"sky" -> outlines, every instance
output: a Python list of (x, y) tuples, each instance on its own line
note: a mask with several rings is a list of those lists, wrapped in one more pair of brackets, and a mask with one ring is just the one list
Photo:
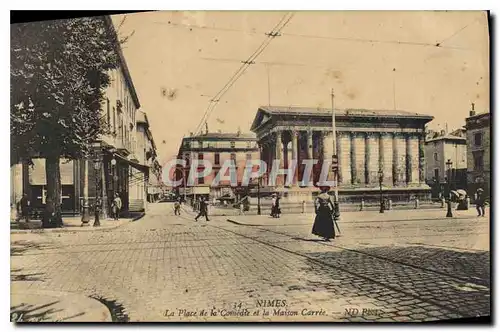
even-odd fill
[[(464, 125), (473, 101), (477, 112), (489, 111), (489, 38), (486, 12), (476, 11), (371, 11), (295, 11), (279, 37), (274, 38), (222, 98), (207, 120), (209, 131), (248, 132), (259, 106), (271, 105), (282, 106), (331, 107), (330, 89), (335, 91), (335, 108), (395, 109), (432, 115), (436, 118), (428, 125), (432, 129), (443, 129), (447, 126), (450, 131)], [(123, 50), (143, 111), (147, 113), (160, 158), (163, 163), (176, 155), (182, 138), (195, 131), (212, 98), (222, 89), (245, 60), (256, 51), (287, 12), (243, 11), (159, 11), (112, 16), (121, 36), (130, 36)]]

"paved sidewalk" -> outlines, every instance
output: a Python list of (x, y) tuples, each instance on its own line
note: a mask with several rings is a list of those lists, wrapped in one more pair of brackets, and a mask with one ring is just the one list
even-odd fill
[[(345, 212), (341, 213), (340, 224), (349, 223), (382, 222), (402, 222), (415, 220), (433, 220), (439, 218), (445, 218), (446, 213), (446, 209), (432, 209), (430, 210), (393, 210), (380, 213), (377, 211), (367, 211)], [(257, 226), (266, 226), (271, 225), (275, 226), (284, 225), (298, 225), (311, 224), (316, 216), (312, 213), (305, 213), (303, 214), (282, 214), (281, 218), (273, 218), (266, 214), (260, 215), (241, 215), (228, 217), (227, 221), (237, 224)], [(476, 209), (470, 209), (465, 211), (453, 211), (453, 217), (448, 219), (468, 219), (477, 217)], [(489, 218), (489, 213), (487, 213), (487, 218)]]
[(106, 219), (101, 219), (100, 222), (101, 225), (97, 227), (92, 226), (95, 220), (91, 219), (87, 226), (82, 226), (81, 216), (75, 217), (64, 217), (63, 222), (64, 226), (61, 228), (49, 228), (45, 229), (41, 228), (41, 221), (30, 221), (29, 228), (24, 229), (20, 229), (20, 224), (24, 223), (22, 222), (11, 223), (11, 233), (52, 232), (65, 232), (107, 230), (114, 229), (129, 223), (138, 219), (144, 215), (144, 214), (128, 218), (122, 218), (118, 220)]
[(109, 309), (103, 304), (97, 300), (86, 296), (75, 293), (57, 291), (39, 290), (30, 289), (26, 290), (16, 284), (12, 284), (11, 293), (10, 321), (15, 322), (22, 323), (26, 322), (30, 323), (35, 322), (112, 322), (112, 318)]
[[(239, 208), (217, 206), (209, 205), (209, 214), (215, 216), (236, 216), (240, 214)], [(302, 214), (302, 204), (298, 203), (281, 203), (280, 208), (284, 214)], [(341, 204), (341, 213), (352, 212), (360, 212), (360, 203), (350, 203), (348, 204)], [(393, 211), (410, 211), (415, 210), (415, 206), (413, 202), (412, 203), (394, 204), (393, 207)], [(418, 210), (442, 210), (440, 203), (421, 203)], [(365, 204), (363, 211), (378, 212), (380, 207), (379, 204)], [(261, 204), (261, 210), (263, 214), (269, 214), (271, 210), (271, 203), (267, 202)], [(245, 211), (245, 215), (257, 215), (257, 207), (255, 204), (250, 206), (249, 211)], [(307, 202), (305, 209), (306, 213), (314, 210), (314, 206), (311, 202)], [(183, 205), (186, 207), (192, 210), (192, 207), (188, 205)]]

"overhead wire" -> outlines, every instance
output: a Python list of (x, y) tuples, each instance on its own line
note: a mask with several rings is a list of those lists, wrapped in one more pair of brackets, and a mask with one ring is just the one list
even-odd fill
[[(348, 42), (371, 43), (391, 44), (415, 46), (428, 47), (436, 47), (445, 49), (464, 50), (473, 50), (468, 48), (455, 47), (451, 46), (443, 46), (442, 43), (452, 37), (451, 36), (442, 41), (437, 43), (429, 42), (418, 42), (399, 40), (390, 40), (374, 39), (360, 38), (344, 37), (326, 36), (290, 33), (283, 33), (282, 37), (294, 37), (316, 39), (322, 39), (342, 41)], [(230, 28), (201, 26), (178, 23), (169, 23), (153, 21), (154, 24), (159, 24), (194, 29), (208, 30), (232, 32), (238, 32), (255, 35), (265, 33), (261, 31), (252, 31)], [(468, 26), (467, 25), (455, 33), (453, 36)], [(471, 24), (480, 19), (479, 18), (470, 23)]]
[(274, 38), (273, 34), (275, 29), (281, 24), (288, 14), (284, 15), (274, 28), (273, 28), (271, 33), (267, 34), (267, 38), (262, 42), (254, 53), (245, 61), (242, 64), (229, 80), (223, 87), (210, 101), (199, 124), (196, 128), (195, 132), (198, 133), (201, 128), (206, 120), (207, 116), (213, 107), (217, 104), (220, 99), (218, 96), (224, 91), (229, 84), (234, 80), (238, 79), (250, 64), (253, 60), (257, 52), (261, 50), (267, 46), (272, 38)]
[[(233, 75), (220, 91), (212, 98), (206, 110), (202, 119), (198, 125), (195, 132), (198, 133), (203, 125), (215, 108), (221, 99), (225, 94), (244, 73), (250, 65), (255, 63), (254, 61), (267, 47), (274, 38), (279, 35), (281, 31), (290, 21), (294, 14), (286, 13), (270, 33), (266, 33), (267, 37), (261, 45), (253, 53), (240, 67)], [(283, 24), (281, 23), (286, 19), (286, 21)], [(288, 20), (286, 18), (288, 15)]]

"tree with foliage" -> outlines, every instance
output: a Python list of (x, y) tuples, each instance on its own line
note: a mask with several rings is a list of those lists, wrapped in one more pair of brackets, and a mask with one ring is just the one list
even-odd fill
[(106, 17), (86, 17), (72, 19), (15, 24), (11, 26), (11, 165), (21, 161), (31, 163), (32, 158), (39, 157), (46, 159), (47, 198), (46, 211), (53, 213), (52, 224), (43, 227), (62, 226), (60, 203), (61, 197), (60, 158), (76, 159), (89, 157), (92, 143), (107, 131), (100, 111), (105, 89), (110, 83), (109, 71), (119, 66), (119, 56), (117, 50), (120, 42), (110, 19)]

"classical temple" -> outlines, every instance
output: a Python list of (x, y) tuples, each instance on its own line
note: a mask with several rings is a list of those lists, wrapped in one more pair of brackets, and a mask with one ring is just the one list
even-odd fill
[[(338, 162), (337, 188), (340, 202), (361, 200), (374, 201), (380, 199), (380, 194), (395, 201), (401, 201), (416, 197), (423, 199), (430, 197), (430, 188), (425, 183), (424, 150), (425, 124), (432, 120), (432, 116), (402, 111), (369, 110), (363, 109), (335, 109), (336, 133), (336, 146)], [(261, 106), (258, 110), (250, 130), (256, 133), (261, 154), (261, 159), (271, 165), (273, 160), (280, 159), (280, 168), (287, 169), (291, 164), (291, 160), (297, 160), (297, 166), (293, 175), (294, 178), (290, 186), (285, 175), (267, 190), (274, 191), (281, 191), (288, 200), (302, 200), (318, 191), (317, 187), (306, 187), (300, 182), (306, 170), (302, 162), (306, 159), (319, 160), (311, 173), (315, 184), (319, 179), (323, 161), (331, 161), (334, 151), (334, 142), (332, 134), (332, 109), (322, 108)], [(328, 171), (328, 180), (333, 179), (333, 173), (329, 166)], [(263, 179), (269, 178), (270, 171), (269, 167)]]

